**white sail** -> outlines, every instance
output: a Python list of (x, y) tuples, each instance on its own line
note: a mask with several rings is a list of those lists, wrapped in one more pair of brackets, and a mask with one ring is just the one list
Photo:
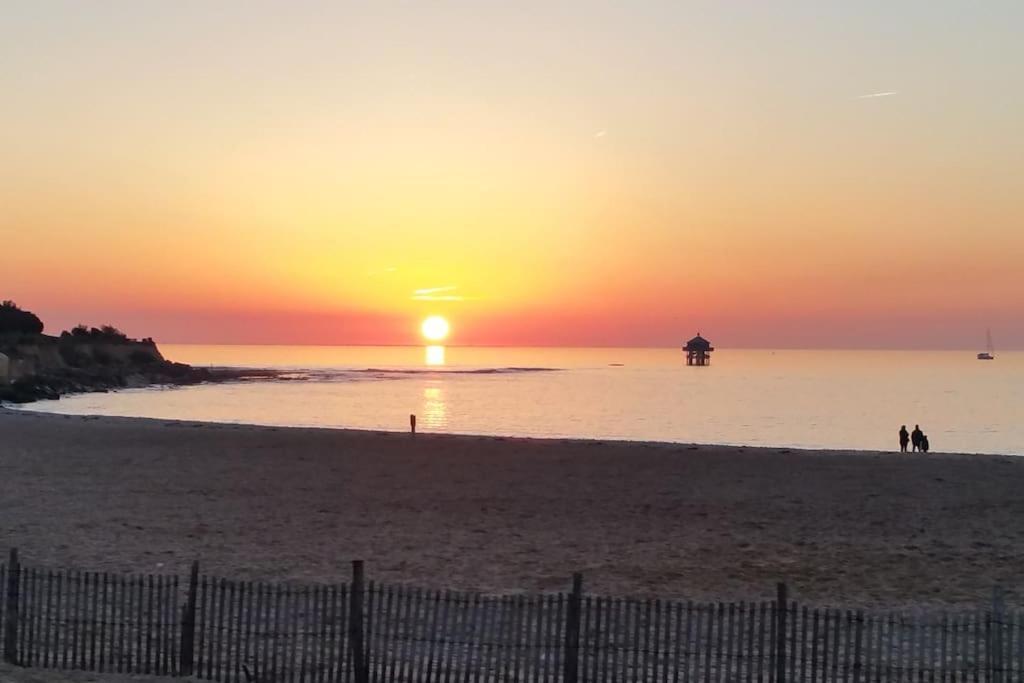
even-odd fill
[(979, 360), (994, 360), (994, 348), (990, 329), (986, 329), (986, 351), (976, 355)]

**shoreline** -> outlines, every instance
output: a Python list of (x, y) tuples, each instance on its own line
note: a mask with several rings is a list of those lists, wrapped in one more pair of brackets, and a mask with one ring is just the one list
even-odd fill
[[(867, 455), (871, 456), (884, 455), (927, 458), (958, 457), (1021, 458), (1024, 454), (946, 451), (912, 452), (901, 453), (897, 450), (877, 450), (848, 448), (811, 448), (789, 445), (751, 445), (735, 443), (714, 443), (594, 437), (503, 435), (498, 434), (419, 431), (414, 437), (418, 439), (462, 439), (541, 443), (553, 442), (585, 445), (597, 443), (602, 445), (677, 448), (735, 449), (739, 451), (760, 451), (778, 453), (799, 453), (820, 456), (844, 455), (848, 456)], [(47, 417), (89, 420), (124, 421), (153, 424), (177, 423), (183, 426), (218, 427), (304, 431), (387, 436), (401, 435), (410, 436), (409, 431), (309, 425), (294, 425), (233, 421), (197, 420), (136, 416), (66, 413), (36, 410), (31, 407), (34, 403), (7, 405), (0, 403), (0, 413), (29, 414)], [(115, 390), (144, 391), (154, 389), (164, 385), (153, 385)], [(236, 380), (223, 380), (212, 383), (229, 383)], [(182, 385), (166, 385), (169, 388), (177, 388)], [(249, 380), (239, 378), (238, 382), (243, 383)]]
[(542, 592), (564, 589), (573, 571), (583, 571), (587, 591), (598, 594), (704, 600), (761, 599), (771, 595), (775, 581), (786, 580), (794, 596), (808, 602), (874, 607), (983, 605), (995, 583), (1006, 587), (1011, 605), (1024, 585), (1024, 461), (1013, 456), (931, 453), (927, 455), (599, 440), (525, 438), (275, 427), (133, 418), (69, 416), (3, 408), (0, 412), (0, 542), (20, 548), (26, 565), (122, 572), (183, 571), (197, 558), (207, 572), (240, 579), (313, 582), (345, 580), (351, 559), (364, 559), (372, 580), (493, 593)]

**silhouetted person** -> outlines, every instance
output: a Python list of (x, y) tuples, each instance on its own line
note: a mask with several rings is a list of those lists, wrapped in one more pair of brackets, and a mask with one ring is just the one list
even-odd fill
[(899, 431), (899, 436), (900, 452), (907, 452), (910, 436), (905, 425), (902, 425)]
[(927, 453), (929, 450), (929, 441), (927, 435), (922, 434), (920, 444), (920, 448), (922, 452)]
[(920, 451), (921, 441), (924, 435), (919, 426), (920, 425), (915, 425), (915, 428), (911, 434), (912, 451)]
[(411, 413), (409, 417), (410, 421), (411, 434), (416, 434), (416, 415)]

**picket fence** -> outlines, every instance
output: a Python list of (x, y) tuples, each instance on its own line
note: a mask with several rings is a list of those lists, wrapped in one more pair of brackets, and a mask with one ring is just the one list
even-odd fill
[(641, 600), (583, 595), (582, 577), (576, 575), (570, 593), (498, 596), (377, 584), (364, 581), (362, 562), (353, 563), (352, 580), (334, 585), (271, 584), (206, 577), (195, 564), (188, 577), (45, 570), (21, 566), (15, 550), (6, 565), (0, 565), (0, 634), (5, 662), (19, 666), (268, 683), (387, 683), (403, 681), (458, 683), (524, 682), (787, 683), (914, 681), (1024, 682), (1024, 613), (1006, 610), (998, 597), (983, 610), (956, 613), (873, 611), (812, 607), (788, 600), (786, 587), (780, 584), (774, 601), (707, 603), (657, 599)]

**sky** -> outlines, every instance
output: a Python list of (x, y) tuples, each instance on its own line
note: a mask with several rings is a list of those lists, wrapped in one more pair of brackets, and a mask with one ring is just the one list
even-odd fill
[(989, 326), (1000, 348), (1024, 348), (1024, 40), (1024, 3), (1016, 1), (538, 2), (59, 2), (5, 2), (0, 17), (0, 295), (39, 313), (53, 334), (79, 322), (116, 325), (132, 335), (179, 343), (403, 344), (419, 342), (418, 323), (430, 313), (449, 318), (453, 344), (675, 346), (700, 330), (720, 347), (975, 348)]

